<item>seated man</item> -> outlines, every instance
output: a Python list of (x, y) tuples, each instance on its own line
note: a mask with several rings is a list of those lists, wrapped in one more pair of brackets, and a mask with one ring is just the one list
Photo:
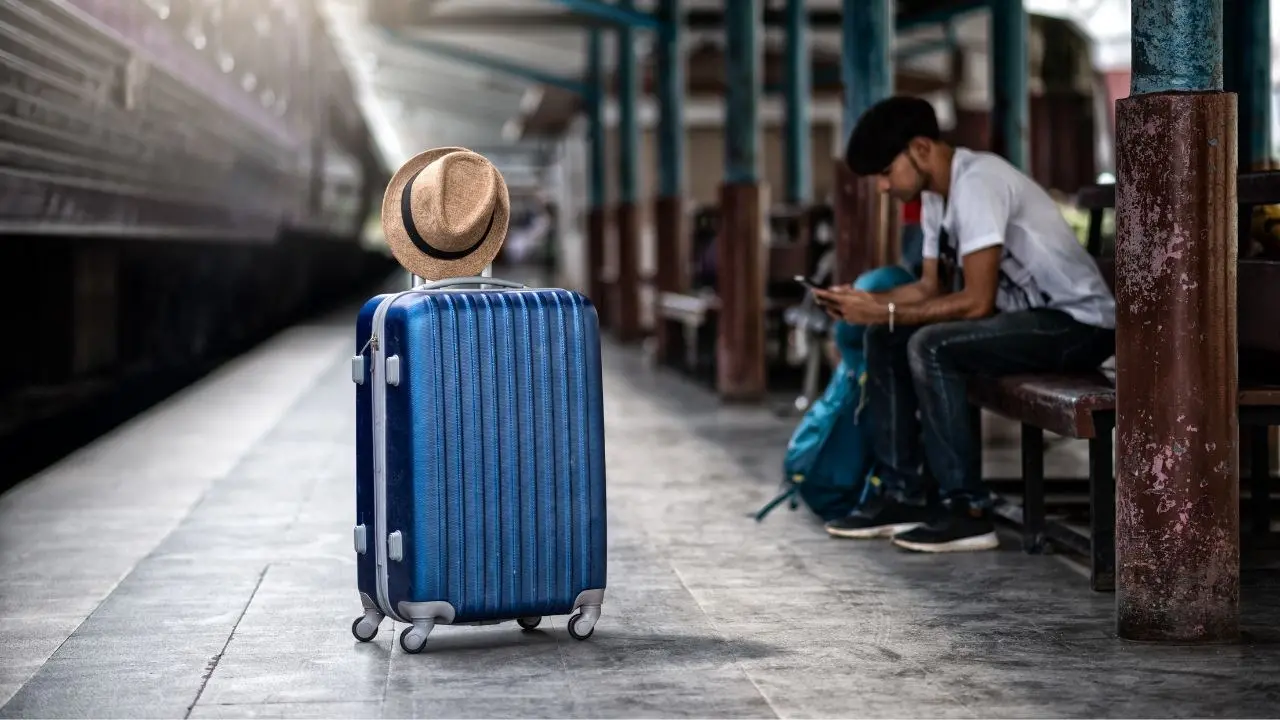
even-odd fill
[[(975, 443), (965, 384), (965, 375), (1084, 371), (1095, 368), (1114, 353), (1115, 301), (1093, 259), (1085, 251), (1046, 191), (998, 155), (952, 147), (940, 140), (935, 112), (925, 100), (894, 96), (872, 107), (860, 119), (847, 145), (845, 160), (856, 174), (877, 177), (880, 191), (904, 201), (922, 198), (923, 264), (921, 280), (886, 293), (868, 294), (845, 286), (815, 293), (832, 315), (866, 326), (867, 400), (883, 492), (853, 514), (827, 524), (830, 535), (853, 538), (892, 537), (895, 544), (909, 550), (931, 552), (993, 549), (998, 544), (990, 514), (991, 497), (977, 472), (981, 450)], [(951, 292), (940, 278), (939, 255), (954, 262), (963, 276), (963, 289)], [(928, 508), (922, 473), (922, 459), (936, 480), (943, 508)]]

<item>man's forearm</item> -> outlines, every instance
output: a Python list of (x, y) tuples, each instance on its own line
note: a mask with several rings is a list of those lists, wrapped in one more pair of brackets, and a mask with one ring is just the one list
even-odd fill
[(901, 285), (885, 292), (871, 293), (872, 297), (881, 304), (892, 302), (897, 305), (921, 303), (935, 296), (935, 292), (929, 284), (921, 281)]
[[(972, 295), (961, 292), (955, 292), (926, 299), (919, 302), (900, 304), (896, 300), (892, 300), (895, 304), (894, 321), (895, 325), (913, 326), (954, 320), (975, 319), (987, 316), (992, 312), (991, 304), (983, 302)], [(889, 314), (886, 306), (884, 314), (884, 322), (888, 322)]]

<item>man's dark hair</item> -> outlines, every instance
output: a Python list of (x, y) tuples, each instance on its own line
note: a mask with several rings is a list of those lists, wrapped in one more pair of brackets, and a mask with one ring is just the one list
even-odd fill
[(940, 136), (936, 115), (931, 105), (923, 99), (907, 96), (893, 96), (878, 102), (861, 115), (849, 139), (845, 152), (845, 161), (855, 174), (863, 176), (878, 174), (887, 168), (898, 154), (905, 150), (912, 139), (920, 136), (937, 141)]

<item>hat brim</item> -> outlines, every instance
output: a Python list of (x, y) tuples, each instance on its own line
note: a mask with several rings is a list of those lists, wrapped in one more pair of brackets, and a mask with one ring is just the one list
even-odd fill
[(431, 163), (447, 154), (460, 151), (467, 152), (466, 148), (444, 147), (427, 150), (411, 158), (393, 175), (384, 194), (381, 217), (384, 235), (392, 254), (399, 264), (411, 273), (428, 281), (457, 277), (479, 276), (492, 262), (499, 252), (506, 238), (510, 220), (510, 200), (508, 188), (500, 173), (493, 222), (485, 239), (475, 250), (464, 257), (454, 260), (440, 260), (423, 253), (414, 243), (405, 228), (401, 212), (401, 197), (406, 185), (414, 175)]

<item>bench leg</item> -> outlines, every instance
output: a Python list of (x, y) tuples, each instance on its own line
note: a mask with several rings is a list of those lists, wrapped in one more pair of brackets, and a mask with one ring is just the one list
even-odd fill
[(1273, 489), (1270, 475), (1269, 438), (1269, 427), (1265, 425), (1249, 427), (1251, 451), (1250, 458), (1250, 485), (1251, 501), (1250, 505), (1251, 533), (1255, 539), (1264, 539), (1270, 532), (1272, 511), (1271, 494)]
[(1041, 428), (1025, 423), (1021, 425), (1021, 453), (1022, 475), (1024, 484), (1023, 501), (1023, 550), (1030, 554), (1038, 554), (1044, 551), (1046, 532), (1045, 490), (1044, 481), (1044, 436)]
[(1088, 227), (1086, 244), (1087, 252), (1092, 256), (1096, 258), (1101, 257), (1102, 247), (1102, 233), (1103, 209), (1092, 209), (1089, 214), (1090, 219)]
[(1115, 591), (1115, 499), (1116, 487), (1113, 463), (1113, 442), (1112, 433), (1115, 423), (1114, 415), (1103, 416), (1096, 416), (1094, 420), (1096, 436), (1089, 440), (1089, 458), (1092, 560), (1091, 565), (1091, 588), (1096, 591)]

